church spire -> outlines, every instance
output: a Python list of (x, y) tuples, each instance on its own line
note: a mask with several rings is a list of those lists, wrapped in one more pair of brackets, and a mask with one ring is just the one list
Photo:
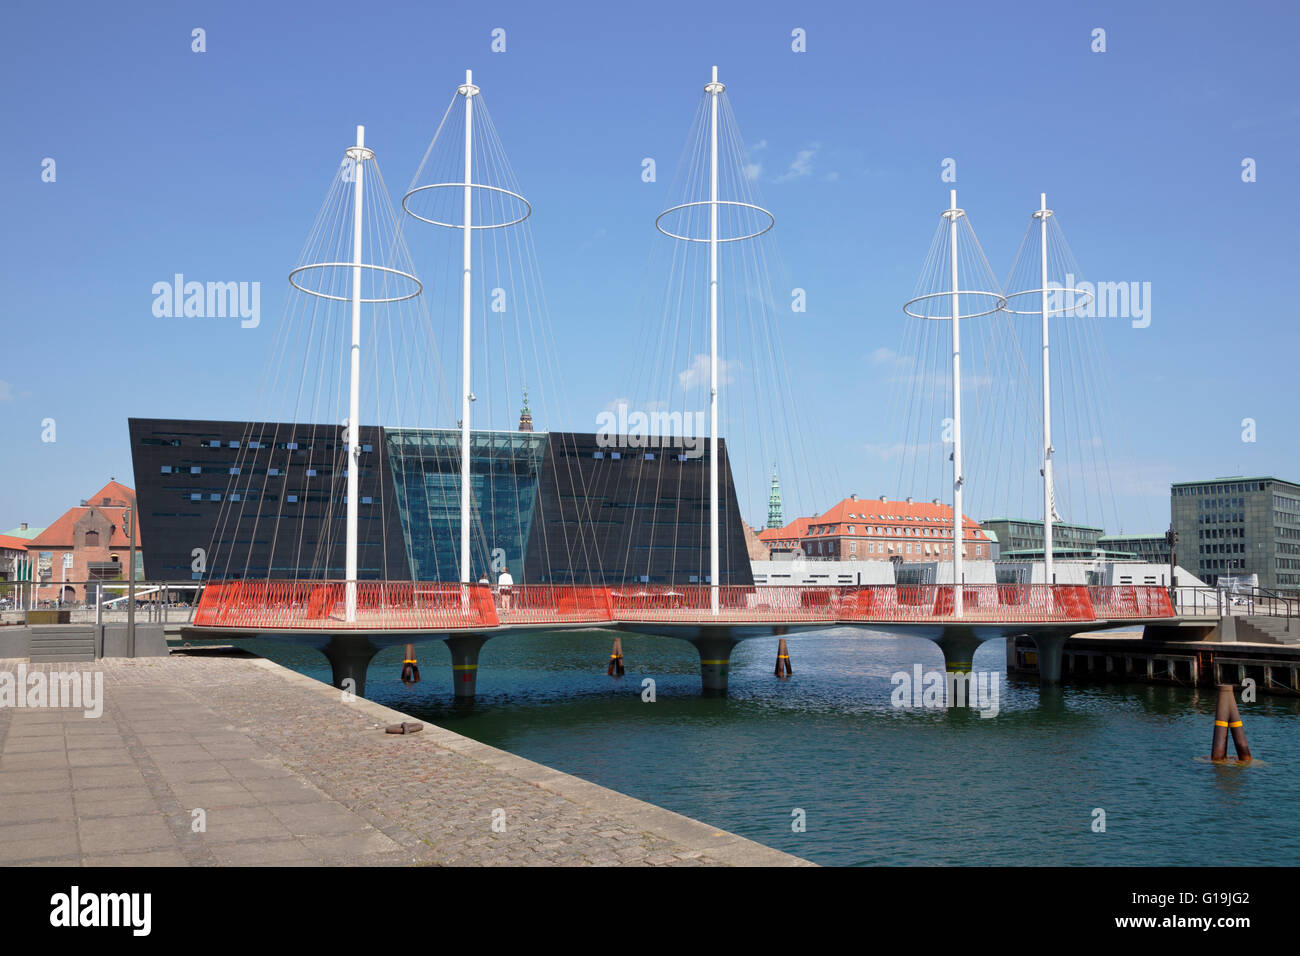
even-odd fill
[(784, 526), (780, 486), (775, 463), (774, 467), (770, 490), (768, 515), (766, 527), (770, 529), (780, 528)]
[(533, 421), (528, 401), (528, 395), (526, 385), (523, 390), (523, 403), (521, 411), (518, 430), (522, 432), (533, 432)]

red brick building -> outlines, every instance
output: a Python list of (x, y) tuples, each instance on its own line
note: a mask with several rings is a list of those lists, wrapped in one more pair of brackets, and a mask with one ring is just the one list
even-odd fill
[(782, 528), (774, 528), (765, 529), (758, 534), (759, 540), (767, 549), (769, 556), (777, 556), (785, 554), (795, 554), (801, 551), (803, 539), (807, 536), (809, 523), (814, 520), (806, 517), (798, 517)]
[[(102, 489), (79, 506), (70, 509), (35, 538), (27, 542), (27, 550), (35, 565), (35, 577), (40, 582), (37, 597), (40, 601), (85, 601), (85, 581), (126, 580), (130, 543), (123, 529), (123, 511), (134, 503), (135, 491), (111, 479)], [(139, 553), (141, 538), (137, 527), (136, 540)]]
[[(909, 499), (892, 501), (885, 497), (866, 499), (850, 496), (817, 517), (796, 519), (784, 528), (764, 530), (759, 536), (773, 553), (801, 551), (806, 557), (842, 560), (891, 560), (898, 555), (904, 562), (952, 560), (952, 507), (935, 501), (920, 504)], [(964, 557), (971, 559), (991, 559), (991, 541), (975, 521), (963, 515)]]

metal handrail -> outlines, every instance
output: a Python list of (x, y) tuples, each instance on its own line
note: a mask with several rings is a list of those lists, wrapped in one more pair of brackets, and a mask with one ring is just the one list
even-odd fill
[(1292, 618), (1300, 617), (1300, 599), (1285, 596), (1269, 589), (1257, 588), (1242, 591), (1208, 586), (1179, 586), (1171, 589), (1175, 609), (1179, 614), (1202, 616), (1231, 616), (1235, 607), (1242, 606), (1236, 602), (1244, 602), (1249, 609), (1248, 614), (1284, 618), (1289, 631)]

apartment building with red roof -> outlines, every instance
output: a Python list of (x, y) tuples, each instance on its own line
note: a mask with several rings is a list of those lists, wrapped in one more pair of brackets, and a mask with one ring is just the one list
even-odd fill
[[(852, 494), (814, 518), (796, 518), (784, 528), (767, 530), (759, 535), (774, 556), (780, 553), (801, 553), (806, 557), (836, 560), (874, 560), (889, 561), (898, 558), (905, 562), (952, 560), (953, 508), (938, 501), (916, 502), (912, 499), (892, 500), (887, 497), (864, 499)], [(971, 560), (992, 558), (991, 540), (976, 521), (963, 515), (963, 555)]]

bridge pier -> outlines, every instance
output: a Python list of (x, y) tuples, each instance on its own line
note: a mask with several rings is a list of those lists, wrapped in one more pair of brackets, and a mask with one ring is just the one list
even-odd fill
[(945, 670), (954, 673), (968, 674), (972, 671), (974, 653), (983, 642), (970, 627), (954, 626), (956, 627), (945, 627), (939, 637), (933, 639), (943, 654), (945, 661)]
[(453, 672), (453, 688), (455, 697), (459, 699), (470, 699), (475, 698), (479, 651), (487, 639), (487, 635), (477, 634), (448, 636), (444, 640), (451, 653)]
[(704, 696), (725, 696), (728, 689), (730, 654), (740, 640), (728, 635), (697, 637), (689, 639), (700, 655), (702, 691)]
[(1030, 635), (1035, 643), (1037, 651), (1037, 659), (1040, 682), (1046, 684), (1059, 684), (1061, 677), (1063, 646), (1069, 635), (1058, 631), (1048, 631), (1046, 632), (1035, 632)]
[[(335, 687), (348, 690), (359, 697), (364, 697), (366, 676), (369, 663), (379, 650), (366, 636), (337, 634), (332, 636), (321, 650), (330, 662), (332, 670), (332, 682)], [(345, 688), (344, 680), (353, 682)]]

